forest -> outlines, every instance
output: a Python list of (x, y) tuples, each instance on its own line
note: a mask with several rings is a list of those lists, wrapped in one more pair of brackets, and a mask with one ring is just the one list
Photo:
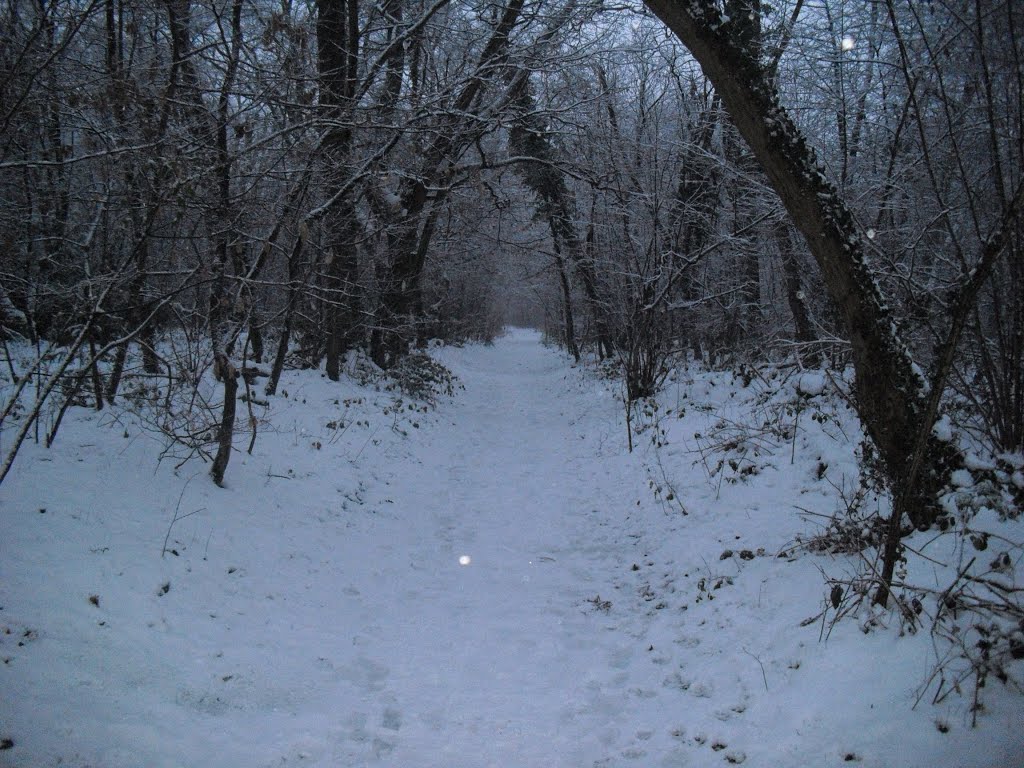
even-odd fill
[[(461, 396), (458, 349), (499, 343), (509, 328), (533, 328), (572, 367), (611, 383), (629, 444), (658, 443), (665, 400), (689, 370), (765, 388), (754, 412), (787, 391), (786, 416), (717, 443), (717, 471), (756, 475), (729, 452), (766, 439), (796, 461), (800, 419), (826, 390), (833, 407), (849, 411), (852, 492), (844, 485), (817, 551), (855, 553), (855, 572), (826, 578), (826, 612), (895, 614), (902, 625), (923, 625), (920, 583), (907, 580), (907, 559), (920, 554), (916, 537), (951, 534), (957, 556), (939, 557), (946, 582), (931, 585), (931, 630), (961, 649), (964, 676), (937, 662), (938, 689), (967, 696), (975, 720), (986, 678), (1018, 690), (1024, 649), (1024, 606), (1015, 572), (1024, 556), (1018, 518), (1024, 493), (1024, 5), (1013, 0), (266, 0), (5, 0), (0, 8), (0, 298), (0, 491), (26, 499), (27, 471), (85, 417), (153, 437), (174, 472), (202, 469), (203, 494), (232, 493), (236, 464), (283, 424), (274, 418), (300, 373), (325, 378), (324, 397), (364, 405), (352, 381), (402, 393), (415, 414)], [(659, 453), (654, 495), (685, 508), (687, 490), (674, 485)], [(947, 628), (959, 610), (969, 616), (970, 638)], [(693, 433), (704, 467), (709, 466), (708, 433)], [(817, 455), (819, 481), (830, 462)]]
[[(1003, 451), (1020, 451), (1024, 437), (1021, 263), (1022, 74), (1019, 12), (1012, 3), (802, 3), (769, 7), (753, 0), (605, 8), (603, 3), (419, 4), (298, 3), (11, 3), (4, 15), (2, 316), (5, 336), (22, 335), (60, 360), (41, 386), (39, 405), (70, 380), (100, 406), (118, 396), (129, 364), (156, 378), (170, 370), (159, 340), (174, 334), (198, 378), (206, 364), (231, 388), (244, 361), (271, 365), (264, 392), (274, 394), (284, 365), (320, 366), (336, 381), (345, 354), (362, 351), (381, 368), (393, 368), (428, 339), (490, 339), (506, 320), (542, 327), (577, 359), (586, 351), (620, 362), (631, 399), (653, 395), (672, 355), (687, 354), (715, 365), (782, 359), (855, 365), (862, 376), (859, 409), (891, 475), (899, 475), (950, 393), (979, 436)], [(697, 53), (692, 56), (651, 12)]]

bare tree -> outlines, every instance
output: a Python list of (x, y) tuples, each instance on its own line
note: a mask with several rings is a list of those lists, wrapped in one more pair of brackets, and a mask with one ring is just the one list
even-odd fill
[[(1003, 218), (988, 235), (971, 271), (965, 274), (954, 303), (954, 320), (929, 383), (914, 364), (874, 280), (866, 258), (864, 238), (841, 194), (827, 181), (805, 139), (779, 101), (777, 88), (757, 53), (744, 44), (744, 30), (712, 3), (689, 4), (658, 0), (647, 0), (647, 4), (693, 53), (717, 89), (734, 122), (807, 241), (849, 334), (857, 377), (857, 407), (866, 428), (878, 450), (895, 491), (893, 524), (896, 534), (904, 512), (917, 525), (929, 525), (939, 513), (938, 494), (947, 483), (947, 471), (957, 462), (950, 445), (939, 441), (932, 432), (941, 393), (957, 341), (978, 290), (1002, 253), (1019, 213), (1022, 192), (1017, 188)], [(883, 577), (881, 600), (885, 602), (891, 569)]]

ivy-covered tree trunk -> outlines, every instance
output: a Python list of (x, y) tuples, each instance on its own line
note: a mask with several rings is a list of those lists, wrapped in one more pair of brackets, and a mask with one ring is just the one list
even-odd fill
[(537, 161), (522, 163), (516, 168), (525, 185), (534, 193), (536, 216), (546, 221), (550, 231), (563, 293), (566, 349), (579, 361), (580, 353), (575, 334), (570, 288), (565, 268), (566, 257), (571, 260), (579, 277), (597, 336), (597, 346), (600, 355), (611, 354), (611, 337), (605, 315), (606, 311), (598, 297), (597, 280), (593, 264), (577, 232), (573, 214), (575, 200), (556, 164), (561, 158), (537, 116), (529, 75), (523, 71), (516, 80), (509, 98), (517, 119), (509, 131), (509, 143), (512, 154)]
[[(696, 58), (806, 241), (823, 275), (824, 282), (847, 328), (856, 375), (856, 401), (859, 415), (878, 452), (903, 508), (916, 526), (932, 524), (939, 512), (937, 496), (946, 483), (949, 468), (955, 458), (950, 447), (931, 436), (927, 385), (898, 334), (893, 319), (866, 264), (861, 235), (843, 199), (825, 177), (815, 155), (779, 101), (777, 90), (766, 68), (759, 61), (757, 46), (743, 44), (750, 40), (748, 22), (742, 13), (735, 21), (724, 15), (714, 2), (645, 0), (645, 4), (675, 33)], [(928, 432), (919, 471), (911, 473), (918, 437)], [(917, 476), (913, 488), (904, 488), (908, 476)]]
[[(423, 314), (420, 282), (440, 205), (446, 195), (443, 182), (459, 159), (487, 129), (493, 118), (483, 114), (486, 106), (483, 101), (486, 91), (503, 82), (502, 73), (507, 64), (512, 32), (523, 12), (524, 0), (509, 0), (495, 20), (473, 71), (453, 96), (445, 126), (439, 128), (435, 137), (421, 152), (417, 172), (406, 174), (399, 189), (401, 218), (390, 226), (387, 233), (389, 261), (381, 266), (378, 276), (380, 296), (375, 328), (371, 340), (371, 356), (378, 365), (389, 367), (405, 355), (422, 326)], [(390, 94), (395, 98), (401, 87), (400, 66), (391, 70)]]

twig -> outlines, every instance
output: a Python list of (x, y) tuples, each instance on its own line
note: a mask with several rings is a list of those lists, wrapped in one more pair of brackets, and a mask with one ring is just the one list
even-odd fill
[(761, 669), (766, 692), (769, 690), (765, 669), (763, 664), (759, 658), (753, 654), (746, 650), (746, 648), (741, 648), (743, 652), (752, 657), (759, 665)]
[[(976, 557), (972, 557), (970, 561), (959, 571), (953, 581), (940, 596), (937, 603), (940, 614), (954, 588), (965, 575), (977, 559)], [(938, 613), (935, 619), (938, 619)]]
[(799, 427), (799, 420), (802, 408), (801, 407), (801, 403), (798, 401), (796, 405), (796, 414), (794, 424), (793, 436), (791, 446), (791, 466), (795, 464), (795, 454), (796, 444)]
[(195, 475), (192, 475), (186, 482), (183, 487), (176, 505), (174, 515), (171, 522), (168, 527), (163, 544), (161, 554), (163, 558), (167, 551), (167, 546), (170, 534), (174, 524), (179, 520), (203, 510), (200, 509), (179, 517), (179, 513), (180, 507), (184, 494)]
[(354, 463), (359, 457), (373, 438), (377, 435), (380, 430), (379, 425), (370, 435), (356, 454), (349, 462)]

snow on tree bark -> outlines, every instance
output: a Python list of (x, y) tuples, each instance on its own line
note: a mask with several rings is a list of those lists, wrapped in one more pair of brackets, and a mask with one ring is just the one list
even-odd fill
[[(865, 261), (860, 232), (843, 199), (825, 177), (814, 153), (779, 101), (773, 81), (750, 47), (742, 45), (750, 30), (726, 17), (712, 2), (645, 0), (645, 4), (675, 33), (697, 59), (806, 241), (823, 275), (824, 282), (841, 315), (849, 335), (856, 376), (856, 404), (865, 428), (877, 448), (890, 481), (897, 490), (910, 472), (917, 435), (930, 432), (927, 404), (928, 388), (913, 361)], [(930, 525), (939, 513), (937, 498), (956, 459), (949, 445), (929, 437), (925, 459), (913, 490), (899, 494), (914, 525)]]

